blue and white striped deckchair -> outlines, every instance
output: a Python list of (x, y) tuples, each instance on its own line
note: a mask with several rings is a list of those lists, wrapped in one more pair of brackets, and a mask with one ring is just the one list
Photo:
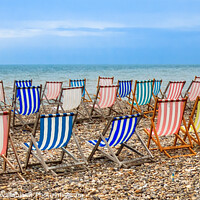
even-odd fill
[[(42, 85), (36, 87), (35, 86), (25, 87), (17, 87), (16, 90), (14, 101), (14, 111), (15, 111), (13, 115), (13, 126), (14, 128), (15, 120), (15, 115), (17, 114), (21, 122), (22, 122), (24, 126), (25, 124), (20, 116), (21, 115), (28, 115), (33, 114), (39, 112), (40, 106), (40, 101), (41, 95)], [(17, 102), (19, 106), (17, 109)], [(18, 93), (18, 98), (17, 96)]]
[[(62, 149), (64, 153), (66, 153), (72, 158), (76, 161), (76, 165), (85, 164), (85, 162), (79, 162), (70, 152), (65, 149), (70, 140), (72, 135), (73, 135), (74, 138), (80, 153), (84, 161), (86, 161), (76, 138), (72, 131), (74, 123), (75, 120), (77, 115), (73, 113), (63, 113), (61, 114), (51, 114), (38, 116), (38, 119), (35, 125), (35, 130), (34, 130), (32, 135), (32, 139), (30, 143), (26, 143), (24, 144), (25, 146), (28, 150), (26, 160), (26, 166), (27, 168), (31, 152), (36, 150), (37, 154), (33, 153), (35, 156), (40, 162), (46, 171), (59, 168), (58, 166), (50, 167), (48, 167), (43, 158), (42, 153), (41, 155), (41, 150), (48, 150), (61, 148)], [(40, 118), (40, 137), (38, 142), (36, 142), (35, 136), (36, 134), (37, 124), (39, 120)], [(62, 162), (63, 156), (62, 154), (61, 158), (60, 163)], [(69, 165), (65, 166), (69, 168)], [(62, 168), (64, 167), (63, 165)]]
[[(72, 87), (82, 87), (83, 85), (83, 92), (82, 96), (84, 100), (84, 101), (88, 102), (92, 102), (92, 100), (86, 88), (86, 79), (72, 79), (74, 80), (70, 79), (69, 80), (69, 86)], [(86, 93), (89, 99), (86, 99), (85, 97)]]
[[(145, 159), (153, 157), (152, 156), (152, 155), (136, 131), (136, 127), (140, 120), (142, 116), (141, 114), (137, 114), (133, 115), (123, 116), (118, 117), (114, 117), (110, 119), (98, 140), (91, 140), (87, 142), (94, 147), (93, 150), (88, 158), (90, 161), (97, 150), (101, 151), (102, 153), (110, 159), (117, 163), (120, 167), (124, 164), (136, 161)], [(145, 148), (148, 153), (148, 155), (146, 156), (137, 151), (128, 145), (127, 143), (130, 139), (134, 133), (136, 134), (143, 147)], [(135, 158), (131, 160), (127, 161), (120, 161), (118, 157), (117, 157), (120, 153), (122, 151), (123, 147), (126, 147), (141, 156), (139, 158)], [(117, 152), (118, 153), (114, 153), (111, 147), (114, 147), (118, 145), (121, 145)], [(102, 150), (102, 148), (98, 150), (98, 147), (107, 147), (108, 149), (109, 154)], [(111, 127), (109, 135), (106, 139), (105, 137), (106, 133), (110, 127), (111, 124)]]
[(125, 97), (129, 97), (129, 99), (132, 91), (132, 80), (128, 81), (127, 79), (127, 81), (123, 81), (119, 80), (118, 82), (119, 88), (119, 92), (118, 90), (119, 96), (119, 97), (123, 98)]
[[(142, 112), (142, 108), (141, 110), (140, 106), (147, 105), (149, 110), (149, 107), (153, 108), (150, 104), (151, 99), (153, 95), (153, 92), (154, 80), (141, 81), (137, 81), (136, 79), (135, 83), (135, 87), (134, 89), (132, 102), (131, 109), (130, 113), (132, 114), (133, 108), (138, 112), (140, 113)], [(153, 112), (153, 110), (151, 111), (147, 110), (149, 111), (144, 111), (145, 114), (151, 112)], [(145, 117), (147, 116), (145, 115), (144, 115)]]
[(161, 88), (162, 80), (154, 80), (154, 84), (153, 93), (156, 98), (161, 91)]
[(20, 87), (28, 87), (32, 86), (32, 79), (30, 80), (17, 80), (13, 81), (15, 82), (15, 85), (13, 86)]

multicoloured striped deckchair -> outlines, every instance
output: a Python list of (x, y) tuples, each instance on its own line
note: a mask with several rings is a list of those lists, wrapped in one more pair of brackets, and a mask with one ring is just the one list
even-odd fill
[[(113, 106), (116, 100), (118, 89), (119, 86), (117, 85), (112, 85), (108, 86), (100, 86), (98, 87), (96, 97), (93, 103), (92, 108), (90, 115), (91, 118), (94, 111), (101, 114), (101, 117), (102, 115), (105, 119), (105, 114), (104, 116), (102, 109), (107, 108), (109, 108), (109, 115), (111, 114), (111, 110), (116, 111), (112, 109)], [(99, 99), (97, 98), (100, 91), (101, 91), (101, 93), (99, 101), (96, 101)]]
[[(175, 99), (175, 100), (180, 98), (181, 96), (182, 90), (186, 82), (187, 81), (169, 81), (169, 82), (163, 94), (162, 98), (173, 100)], [(168, 95), (166, 96), (167, 91), (168, 91)]]
[[(200, 138), (198, 134), (199, 134), (200, 130), (200, 98), (198, 95), (194, 104), (194, 105), (191, 115), (190, 115), (188, 124), (187, 129), (189, 130), (190, 138), (199, 145), (200, 145)], [(186, 130), (184, 126), (181, 126), (181, 131), (185, 133), (186, 133)], [(192, 135), (195, 134), (196, 138)], [(193, 120), (195, 116), (195, 121), (193, 121)], [(186, 138), (187, 137), (183, 138), (186, 139)], [(196, 111), (196, 116), (195, 114)]]
[[(11, 112), (10, 110), (7, 112), (8, 111), (4, 112), (0, 111), (0, 157), (2, 157), (4, 161), (3, 166), (3, 172), (6, 172), (6, 164), (8, 164), (11, 168), (13, 170), (17, 173), (20, 178), (21, 179), (25, 181), (25, 180), (19, 172), (22, 172), (22, 168), (16, 151), (14, 146), (10, 132), (10, 126)], [(8, 143), (10, 140), (13, 151), (15, 155), (15, 157), (19, 166), (19, 170), (17, 172), (13, 164), (9, 161), (7, 157)]]
[[(28, 149), (26, 157), (25, 166), (27, 168), (29, 164), (28, 165), (31, 153), (39, 162), (40, 163), (35, 163), (35, 165), (40, 164), (43, 166), (46, 172), (50, 170), (54, 175), (56, 173), (52, 170), (55, 170), (59, 168), (64, 168), (72, 166), (72, 165), (65, 164), (61, 164), (63, 160), (64, 154), (65, 153), (67, 153), (69, 157), (73, 159), (75, 163), (75, 165), (79, 165), (87, 163), (87, 162), (83, 154), (77, 139), (75, 135), (72, 130), (77, 116), (77, 114), (71, 113), (63, 113), (61, 114), (37, 115), (37, 119), (31, 137), (31, 141), (30, 143), (26, 143), (24, 144), (26, 148), (27, 149)], [(60, 149), (62, 150), (61, 159), (56, 161), (46, 161), (49, 163), (59, 163), (62, 165), (52, 166), (48, 166), (44, 159), (41, 151), (47, 150), (51, 150), (54, 149)], [(81, 162), (70, 153), (66, 148), (71, 139), (71, 135), (74, 139), (82, 158), (84, 162)], [(39, 120), (40, 120), (40, 137), (38, 143), (36, 140), (35, 135), (36, 137), (36, 132)]]
[[(14, 97), (14, 103), (13, 122), (13, 129), (15, 125), (15, 116), (17, 115), (19, 119), (23, 125), (27, 125), (26, 124), (22, 119), (21, 115), (25, 115), (27, 116), (31, 114), (35, 114), (35, 113), (39, 112), (40, 107), (41, 97), (42, 85), (36, 87), (35, 86), (25, 87), (17, 87), (16, 90)], [(19, 106), (18, 108), (17, 106), (17, 102)]]
[[(137, 112), (142, 113), (142, 112), (146, 114), (147, 114), (153, 111), (149, 111), (149, 107), (153, 108), (150, 104), (151, 99), (153, 95), (154, 80), (141, 81), (137, 81), (136, 79), (135, 84), (133, 95), (133, 97), (131, 105), (131, 109), (130, 114), (131, 112), (131, 115), (134, 108)], [(148, 107), (148, 111), (142, 111), (141, 106), (144, 106), (142, 105), (147, 105)], [(147, 117), (146, 115), (143, 116)]]
[[(116, 117), (112, 117), (108, 122), (103, 131), (100, 135), (98, 140), (92, 140), (88, 141), (89, 143), (93, 148), (93, 149), (89, 157), (88, 156), (88, 161), (91, 160), (97, 150), (98, 150), (111, 160), (117, 163), (120, 167), (131, 162), (136, 162), (151, 158), (153, 157), (152, 155), (137, 132), (136, 131), (136, 127), (140, 120), (142, 116), (141, 114), (135, 114), (137, 115), (132, 115)], [(137, 150), (129, 146), (127, 143), (131, 138), (134, 134), (136, 135), (142, 145), (146, 150), (148, 154), (149, 155), (145, 155), (141, 153)], [(118, 156), (122, 150), (124, 148), (122, 147), (126, 147), (130, 150), (131, 150), (140, 156), (139, 158), (135, 158), (131, 160), (121, 161), (119, 160)], [(120, 145), (119, 149), (118, 149), (117, 153), (114, 153), (112, 148), (110, 147), (114, 147), (118, 145)], [(107, 153), (101, 149), (103, 149), (103, 147), (107, 147), (108, 151), (108, 153)], [(110, 131), (109, 135), (106, 139), (105, 136), (108, 130), (111, 130)], [(111, 129), (110, 129), (110, 125), (111, 125)]]
[[(185, 120), (183, 116), (187, 100), (187, 98), (185, 98), (177, 100), (172, 100), (160, 99), (156, 98), (156, 104), (155, 102), (154, 112), (153, 116), (150, 130), (148, 129), (144, 129), (144, 130), (147, 134), (149, 138), (148, 141), (147, 146), (149, 149), (151, 140), (153, 140), (156, 145), (157, 145), (159, 150), (165, 153), (169, 158), (173, 157), (172, 158), (178, 157), (181, 155), (172, 156), (166, 151), (169, 150), (174, 150), (179, 149), (186, 148), (190, 150), (191, 154), (187, 154), (183, 156), (189, 156), (197, 154), (191, 149), (192, 145), (190, 137), (187, 130), (185, 134), (189, 139), (189, 144), (186, 143), (183, 138), (181, 138), (179, 130), (180, 130), (181, 122), (183, 122), (185, 128), (187, 129)], [(169, 136), (174, 134), (175, 138), (173, 144), (170, 146), (163, 146), (161, 145), (159, 137), (164, 136)], [(157, 124), (155, 124), (155, 118), (157, 117)], [(156, 115), (157, 111), (159, 113), (156, 117)], [(177, 142), (180, 141), (180, 143)]]
[(161, 92), (162, 95), (161, 88), (162, 80), (154, 80), (154, 83), (153, 94), (156, 98), (159, 94)]
[(1, 110), (3, 110), (3, 106), (4, 108), (6, 104), (5, 103), (5, 94), (4, 90), (3, 81), (0, 80), (0, 102), (1, 102), (0, 106)]
[[(69, 80), (69, 87), (82, 87), (83, 85), (83, 92), (82, 96), (84, 100), (84, 101), (88, 102), (92, 102), (92, 100), (86, 88), (86, 79), (72, 79), (74, 80), (70, 79)], [(89, 99), (87, 99), (86, 100), (85, 95), (86, 93)]]
[(190, 103), (190, 105), (193, 100), (194, 102), (199, 95), (200, 97), (200, 81), (192, 81), (187, 90), (185, 94), (186, 97), (187, 95)]

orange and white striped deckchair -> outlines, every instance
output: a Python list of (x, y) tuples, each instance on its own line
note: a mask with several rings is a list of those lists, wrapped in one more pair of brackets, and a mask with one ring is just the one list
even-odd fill
[[(109, 108), (110, 109), (109, 114), (110, 116), (111, 110), (115, 111), (112, 108), (116, 100), (117, 95), (119, 86), (117, 85), (112, 85), (108, 86), (100, 86), (98, 87), (96, 97), (93, 103), (92, 108), (90, 115), (90, 118), (92, 115), (94, 110), (95, 111), (98, 113), (100, 113), (105, 119), (105, 116), (102, 111), (102, 109), (107, 108)], [(100, 91), (101, 91), (101, 93), (99, 101), (96, 101), (99, 99), (97, 98)]]
[[(198, 96), (197, 95), (196, 100), (194, 104), (192, 112), (189, 118), (189, 120), (187, 128), (190, 135), (190, 138), (199, 145), (200, 145), (200, 138), (198, 134), (199, 134), (200, 130), (200, 97)], [(185, 133), (186, 131), (185, 127), (183, 126), (181, 126), (181, 131)], [(195, 116), (195, 121), (193, 121), (193, 120)], [(193, 135), (194, 133), (195, 135), (195, 136)], [(196, 139), (195, 137), (196, 135)], [(186, 137), (185, 138), (186, 140)]]
[[(187, 81), (169, 81), (169, 82), (163, 94), (162, 98), (173, 100), (175, 99), (175, 100), (181, 97), (182, 90), (186, 82)], [(166, 94), (168, 90), (168, 95), (166, 95)]]
[[(10, 127), (11, 111), (3, 111), (5, 112), (0, 111), (0, 157), (2, 157), (4, 161), (3, 164), (3, 172), (6, 172), (6, 164), (8, 164), (14, 172), (18, 172), (17, 173), (20, 178), (21, 179), (25, 181), (25, 180), (19, 172), (22, 172), (22, 168), (16, 151), (14, 146), (10, 132)], [(8, 160), (7, 155), (8, 145), (8, 141), (12, 142), (11, 143), (12, 148), (16, 159), (19, 166), (19, 171), (16, 170), (12, 163)]]
[[(187, 98), (183, 98), (178, 100), (172, 100), (160, 99), (156, 98), (156, 101), (154, 109), (154, 113), (151, 121), (151, 128), (149, 129), (144, 129), (144, 130), (147, 134), (149, 136), (147, 146), (149, 149), (151, 140), (157, 145), (160, 151), (165, 153), (169, 158), (174, 158), (182, 155), (178, 155), (172, 156), (166, 151), (169, 150), (173, 150), (185, 148), (190, 149), (188, 150), (192, 153), (188, 154), (182, 156), (189, 156), (197, 154), (192, 150), (192, 146), (191, 139), (188, 133), (185, 120), (183, 116), (187, 100)], [(159, 137), (164, 136), (169, 136), (174, 134), (175, 138), (173, 144), (170, 146), (164, 146), (166, 147), (161, 146), (160, 140)], [(179, 131), (181, 126), (182, 121), (186, 130), (184, 137), (187, 136), (189, 140), (189, 144), (187, 144), (181, 136)], [(157, 116), (157, 124), (155, 124), (155, 119)], [(157, 111), (158, 115), (156, 116)]]

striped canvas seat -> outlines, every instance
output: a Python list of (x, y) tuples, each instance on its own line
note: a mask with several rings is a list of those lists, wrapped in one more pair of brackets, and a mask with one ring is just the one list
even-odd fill
[[(71, 137), (72, 131), (72, 127), (74, 115), (73, 113), (64, 113), (62, 114), (57, 114), (41, 115), (40, 118), (40, 138), (38, 142), (37, 143), (39, 149), (42, 150), (46, 150), (55, 149), (63, 147), (65, 147), (68, 143)], [(25, 146), (29, 147), (29, 143), (25, 143)], [(32, 150), (36, 150), (36, 149), (33, 144)]]
[(36, 86), (38, 87), (33, 86), (31, 87), (17, 87), (17, 91), (19, 104), (19, 108), (18, 110), (19, 114), (24, 115), (28, 115), (33, 114), (38, 112), (40, 107), (40, 88), (42, 87)]
[(15, 83), (16, 87), (28, 87), (32, 86), (32, 80), (15, 80)]
[(129, 96), (132, 90), (132, 81), (118, 81), (119, 87), (119, 96), (122, 98)]
[[(170, 81), (166, 88), (165, 92), (164, 93), (164, 98), (165, 96), (167, 100), (168, 99), (172, 99), (171, 100), (175, 99), (179, 99), (181, 96), (182, 90), (186, 82), (187, 81), (177, 81), (179, 82), (173, 81), (175, 82), (171, 81)], [(168, 95), (166, 96), (166, 93), (168, 89)]]
[(62, 86), (62, 82), (46, 82), (46, 87), (45, 86), (44, 90), (46, 89), (47, 91), (46, 96), (45, 94), (45, 98), (44, 96), (43, 99), (54, 100), (56, 100), (60, 94)]
[[(170, 158), (180, 157), (179, 156), (179, 155), (172, 156), (166, 151), (171, 150), (175, 150), (185, 148), (189, 150), (191, 154), (186, 154), (183, 156), (189, 156), (197, 154), (191, 149), (192, 145), (191, 140), (187, 131), (186, 132), (183, 138), (181, 138), (180, 131), (182, 121), (186, 129), (186, 126), (184, 116), (184, 112), (187, 100), (187, 98), (183, 98), (178, 100), (172, 100), (160, 99), (156, 98), (156, 100), (153, 117), (151, 123), (151, 128), (149, 129), (144, 129), (148, 136), (149, 137), (147, 146), (149, 149), (150, 145), (151, 140), (152, 141), (157, 145), (159, 150), (164, 153)], [(162, 146), (160, 140), (160, 139), (164, 137), (158, 137), (161, 136), (168, 136), (170, 135), (175, 137), (175, 138), (172, 145), (170, 146)], [(188, 143), (183, 139), (187, 137), (186, 136), (189, 138), (189, 143)], [(157, 118), (157, 124), (155, 124), (155, 118)], [(158, 113), (157, 115), (155, 114)]]
[(155, 96), (159, 96), (158, 95), (160, 92), (161, 88), (162, 80), (155, 80), (154, 83), (153, 93)]
[(190, 101), (195, 101), (198, 95), (199, 97), (200, 95), (200, 82), (198, 81), (192, 81), (192, 83), (190, 87), (188, 88), (189, 90), (188, 91), (189, 95), (188, 96)]
[[(105, 138), (109, 146), (114, 146), (127, 142), (131, 137), (135, 131), (135, 130), (137, 123), (138, 118), (136, 117), (140, 116), (139, 114), (137, 115), (126, 116), (120, 117), (115, 117), (112, 122), (110, 133), (108, 138)], [(90, 140), (91, 141), (87, 141), (95, 146), (98, 140)], [(99, 145), (101, 147), (102, 147), (106, 146), (105, 142), (102, 140)]]
[(62, 94), (63, 96), (63, 104), (62, 106), (64, 110), (71, 110), (76, 108), (81, 104), (82, 96), (82, 91), (83, 87), (74, 87), (72, 88), (63, 88)]
[(70, 78), (70, 85), (68, 86), (75, 87), (82, 87), (83, 85), (83, 92), (82, 96), (85, 96), (85, 79), (81, 79), (71, 80)]
[[(137, 115), (132, 115), (116, 117), (113, 117), (109, 120), (102, 133), (97, 140), (92, 140), (88, 141), (88, 145), (89, 143), (93, 149), (89, 157), (88, 156), (88, 160), (91, 160), (97, 150), (103, 153), (103, 155), (107, 157), (111, 160), (117, 163), (120, 168), (123, 164), (127, 164), (136, 161), (152, 158), (152, 155), (136, 131), (136, 127), (140, 120), (142, 116), (141, 114), (135, 114)], [(129, 146), (127, 142), (130, 140), (134, 133), (137, 137), (137, 138), (141, 144), (140, 146), (144, 147), (147, 151), (148, 155), (141, 154), (139, 151), (134, 149), (133, 147)], [(139, 158), (132, 158), (134, 159), (120, 161), (118, 157), (120, 153), (125, 146), (128, 150), (130, 150), (139, 155)], [(120, 147), (117, 152), (116, 154), (111, 147), (113, 147), (118, 146), (116, 145), (120, 145)], [(100, 147), (104, 147), (108, 148), (106, 153), (103, 149), (105, 148), (97, 148)], [(104, 137), (108, 131), (110, 129), (108, 137)]]
[(0, 100), (1, 102), (5, 102), (5, 97), (4, 92), (3, 81), (0, 81)]
[[(16, 151), (13, 143), (12, 138), (10, 134), (10, 123), (11, 113), (10, 109), (7, 113), (7, 111), (0, 111), (0, 158), (1, 156), (4, 160), (3, 170), (5, 173), (6, 169), (6, 164), (8, 164), (14, 172), (16, 172), (21, 180), (25, 181), (25, 180), (19, 172), (22, 172), (22, 168)], [(14, 155), (18, 165), (19, 165), (19, 169), (17, 172), (16, 170), (16, 163), (15, 166), (12, 164), (13, 158), (9, 160), (8, 161), (7, 154), (8, 144), (9, 140), (11, 142), (11, 146), (14, 153)]]
[[(41, 164), (44, 168), (47, 173), (49, 170), (54, 174), (55, 174), (54, 170), (61, 168), (65, 168), (70, 167), (76, 165), (81, 165), (87, 163), (75, 135), (72, 130), (78, 114), (72, 113), (60, 113), (62, 114), (56, 113), (58, 114), (38, 115), (35, 124), (35, 128), (32, 133), (31, 138), (31, 142), (27, 143), (23, 143), (27, 150), (28, 148), (25, 164), (26, 169), (29, 164), (30, 157), (31, 153), (39, 162), (34, 164)], [(41, 151), (47, 150), (51, 150), (54, 149), (62, 149), (61, 155), (61, 159), (54, 160), (50, 161), (48, 158), (47, 162), (43, 159), (44, 155)], [(83, 160), (82, 162), (77, 158), (75, 158), (73, 154), (66, 149), (66, 148), (72, 137), (72, 135), (74, 140)], [(40, 135), (38, 142), (35, 137), (38, 123), (40, 119)], [(64, 153), (65, 153), (72, 159), (66, 164), (63, 163)], [(54, 163), (54, 166), (48, 166), (52, 163)], [(73, 149), (75, 147), (73, 144)], [(55, 156), (58, 157), (58, 154)], [(74, 162), (72, 165), (72, 161)]]
[(98, 86), (108, 86), (113, 84), (114, 77), (101, 77), (99, 76)]

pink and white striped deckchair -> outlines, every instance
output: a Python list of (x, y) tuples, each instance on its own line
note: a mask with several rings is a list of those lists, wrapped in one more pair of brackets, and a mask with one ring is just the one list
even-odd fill
[[(180, 126), (181, 128), (181, 125), (182, 121), (184, 125), (186, 129), (187, 129), (185, 120), (183, 116), (187, 100), (187, 98), (185, 98), (177, 100), (170, 100), (160, 99), (156, 98), (156, 101), (154, 109), (154, 113), (152, 119), (151, 128), (149, 129), (144, 129), (144, 130), (147, 134), (149, 136), (147, 146), (149, 149), (151, 140), (153, 140), (156, 145), (157, 145), (159, 150), (164, 152), (169, 158), (174, 157), (172, 158), (178, 157), (181, 155), (172, 156), (166, 151), (168, 150), (172, 150), (184, 148), (188, 148), (192, 154), (187, 154), (183, 156), (189, 156), (197, 154), (191, 149), (192, 145), (190, 136), (189, 135), (187, 130), (183, 136), (187, 135), (189, 140), (189, 144), (188, 144), (183, 140), (179, 134)], [(162, 136), (170, 136), (168, 135), (173, 135), (175, 136), (174, 143), (170, 146), (164, 146), (166, 147), (161, 146), (161, 145), (159, 137)], [(155, 125), (155, 119), (157, 116), (157, 125)], [(157, 111), (158, 115), (156, 116)], [(180, 141), (179, 145), (178, 141)]]
[(185, 96), (187, 95), (190, 101), (191, 102), (196, 100), (197, 96), (200, 96), (200, 81), (192, 81), (187, 90)]
[[(169, 81), (169, 82), (163, 94), (162, 98), (173, 100), (175, 100), (181, 97), (182, 90), (186, 82), (187, 81)], [(168, 94), (166, 97), (167, 89), (168, 90)]]
[(97, 87), (100, 86), (104, 86), (113, 85), (114, 77), (100, 77), (99, 75), (98, 79), (98, 83)]
[[(109, 86), (99, 86), (97, 90), (97, 94), (93, 104), (92, 106), (92, 110), (91, 111), (90, 116), (92, 116), (94, 110), (95, 111), (102, 114), (102, 116), (105, 117), (101, 109), (108, 108), (110, 109), (109, 114), (110, 116), (112, 108), (116, 100), (118, 90), (119, 86), (117, 85), (111, 85)], [(99, 101), (96, 100), (99, 98), (97, 98), (100, 91), (101, 91), (101, 93)]]
[(6, 172), (6, 164), (8, 164), (10, 166), (12, 170), (16, 171), (20, 178), (20, 179), (25, 180), (19, 172), (18, 173), (12, 163), (8, 160), (7, 155), (8, 145), (8, 141), (10, 140), (12, 147), (14, 153), (18, 164), (19, 166), (19, 171), (22, 172), (22, 168), (16, 151), (13, 143), (12, 138), (10, 134), (10, 125), (11, 111), (7, 112), (8, 111), (4, 112), (0, 111), (0, 157), (2, 157), (4, 161), (3, 166), (3, 172)]

